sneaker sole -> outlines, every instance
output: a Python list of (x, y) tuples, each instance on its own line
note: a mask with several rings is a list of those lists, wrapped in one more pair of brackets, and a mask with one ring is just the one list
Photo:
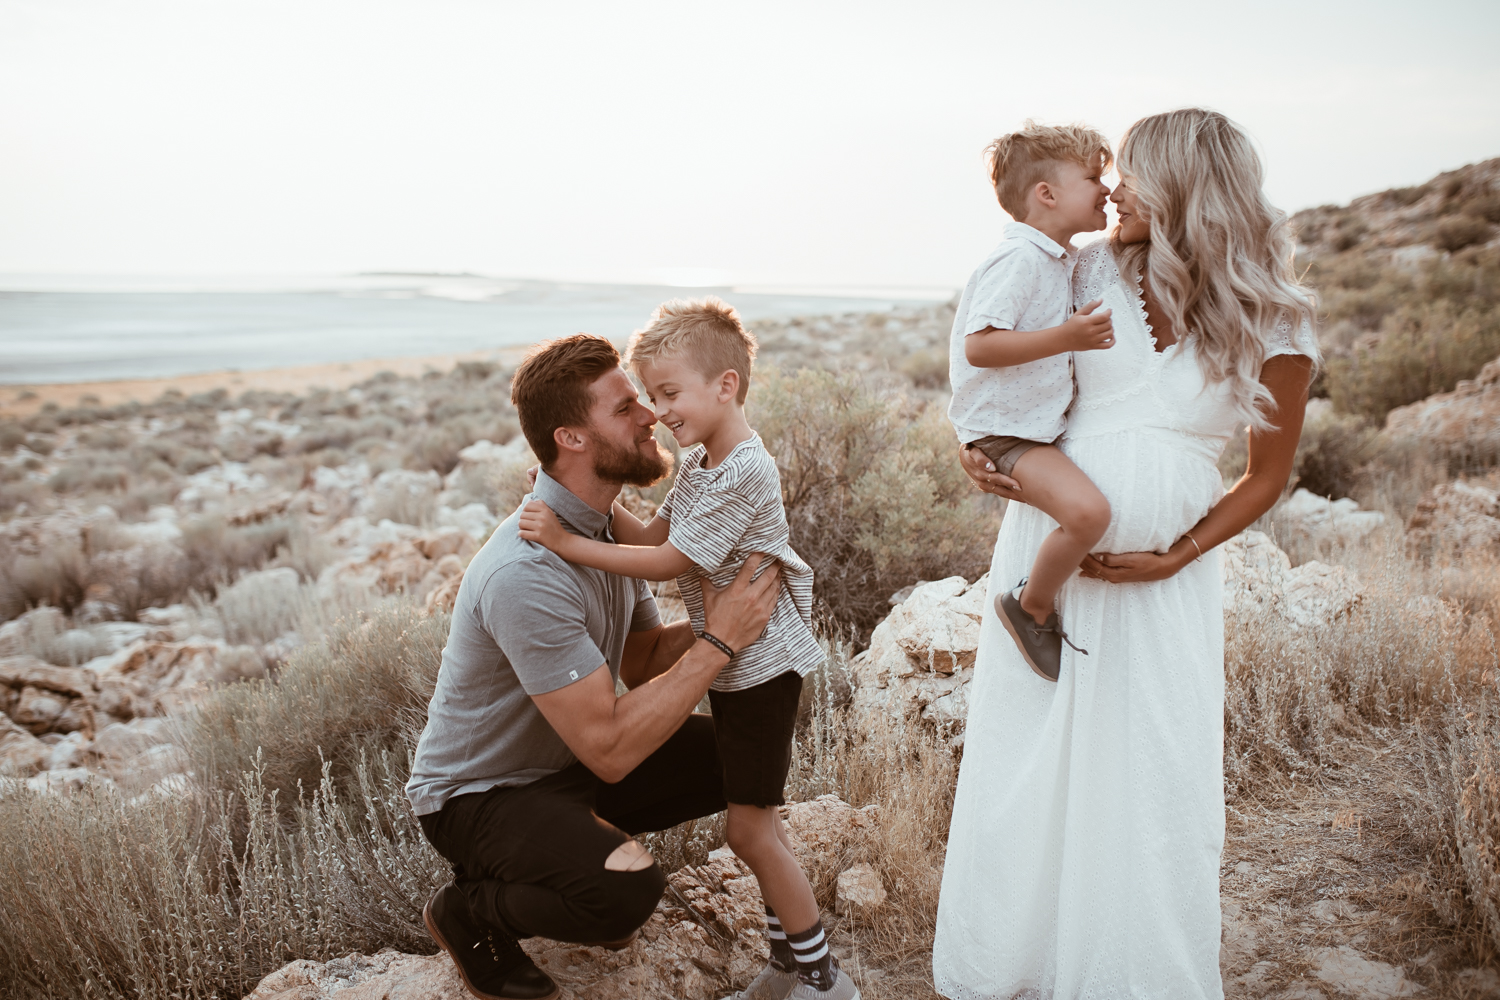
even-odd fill
[[(458, 960), (454, 950), (438, 930), (431, 914), (431, 900), (424, 905), (423, 913), (424, 923), (431, 937), (449, 956), (468, 992), (480, 1000), (510, 1000), (497, 995), (484, 993), (472, 985), (465, 972), (463, 966)], [(536, 1000), (557, 1000), (561, 995), (561, 988), (559, 987), (551, 993)]]
[(637, 930), (624, 938), (613, 941), (603, 942), (588, 942), (583, 944), (584, 947), (597, 947), (613, 951), (621, 951), (631, 946), (641, 936), (638, 928)]
[(1023, 659), (1037, 676), (1052, 683), (1058, 683), (1058, 678), (1047, 674), (1033, 661), (1009, 616), (1002, 608), (997, 608), (997, 615), (1005, 629), (1014, 642)]

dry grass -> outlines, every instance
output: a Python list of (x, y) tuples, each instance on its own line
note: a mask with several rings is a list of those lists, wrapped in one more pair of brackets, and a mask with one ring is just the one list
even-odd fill
[(401, 793), (401, 762), (386, 755), (359, 761), (343, 790), (328, 773), (299, 802), (288, 804), (267, 789), (259, 769), (243, 775), (235, 808), (248, 821), (241, 832), (230, 827), (224, 801), (197, 794), (127, 800), (106, 792), (56, 798), (13, 793), (0, 800), (0, 828), (9, 847), (0, 861), (0, 984), (10, 997), (168, 1000), (242, 997), (264, 975), (295, 957), (332, 957), (353, 950), (373, 951), (392, 945), (411, 951), (433, 950), (420, 924), (420, 904), (447, 875), (445, 864), (426, 845)]

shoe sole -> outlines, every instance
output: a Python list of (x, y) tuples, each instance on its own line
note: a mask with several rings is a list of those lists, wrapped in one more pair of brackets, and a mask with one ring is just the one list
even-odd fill
[(597, 947), (613, 951), (620, 951), (626, 949), (638, 939), (640, 935), (639, 928), (636, 931), (624, 938), (613, 941), (605, 942), (589, 942), (582, 945), (585, 947)]
[(1009, 616), (1002, 607), (996, 607), (997, 615), (1005, 629), (1014, 642), (1023, 659), (1036, 675), (1043, 679), (1052, 683), (1058, 683), (1058, 678), (1050, 676), (1041, 669), (1033, 660)]
[[(514, 998), (506, 998), (480, 991), (469, 980), (462, 964), (457, 958), (456, 953), (439, 931), (431, 914), (431, 900), (424, 905), (423, 916), (425, 925), (431, 937), (450, 957), (466, 989), (479, 1000), (514, 1000)], [(544, 997), (539, 997), (535, 1000), (556, 1000), (562, 995), (560, 986)]]

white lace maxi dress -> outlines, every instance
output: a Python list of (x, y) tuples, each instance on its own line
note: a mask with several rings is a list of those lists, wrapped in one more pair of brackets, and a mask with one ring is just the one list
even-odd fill
[[(1064, 625), (1087, 657), (1064, 648), (1060, 679), (1055, 685), (1032, 674), (990, 608), (983, 623), (940, 901), (933, 962), (936, 989), (951, 1000), (1030, 998), (1221, 998), (1219, 864), (1224, 832), (1222, 777), (1223, 695), (1222, 579), (1217, 549), (1165, 581), (1119, 585), (1074, 577), (1060, 594)], [(1189, 343), (1156, 352), (1136, 285), (1123, 284), (1112, 256), (1102, 241), (1082, 250), (1073, 280), (1076, 303), (1102, 298), (1113, 313), (1117, 342), (1112, 349), (1075, 354), (1078, 393), (1061, 447), (1111, 501), (1113, 515), (1101, 552), (1163, 551), (1206, 514), (1224, 493), (1216, 462), (1237, 423), (1222, 386), (1206, 386)], [(1025, 576), (1043, 538), (1057, 524), (1032, 507), (1014, 504), (1007, 511), (992, 560), (990, 599)], [(1298, 346), (1284, 324), (1269, 353), (1312, 353), (1303, 329)]]

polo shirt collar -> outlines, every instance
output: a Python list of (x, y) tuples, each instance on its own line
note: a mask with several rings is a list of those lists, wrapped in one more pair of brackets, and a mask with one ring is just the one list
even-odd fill
[(595, 510), (539, 468), (532, 494), (552, 509), (562, 523), (584, 537), (596, 540), (613, 540), (608, 533), (613, 517)]
[(1003, 233), (1005, 237), (1024, 239), (1032, 243), (1053, 257), (1062, 260), (1067, 260), (1070, 256), (1071, 249), (1060, 245), (1040, 231), (1022, 222), (1011, 221), (1004, 226)]

